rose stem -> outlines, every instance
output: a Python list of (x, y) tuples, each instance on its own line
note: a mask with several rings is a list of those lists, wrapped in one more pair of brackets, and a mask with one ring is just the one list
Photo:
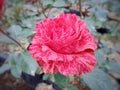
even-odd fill
[(44, 14), (45, 18), (48, 18), (44, 11), (45, 10), (41, 1), (42, 0), (38, 0), (40, 7), (41, 5), (43, 16)]
[(23, 47), (22, 46), (19, 42), (12, 37), (10, 36), (2, 30), (0, 28), (0, 32), (4, 35), (11, 39), (12, 40), (25, 51), (27, 50)]
[(79, 8), (80, 16), (82, 17), (83, 16), (82, 13), (82, 7), (81, 0), (79, 0)]

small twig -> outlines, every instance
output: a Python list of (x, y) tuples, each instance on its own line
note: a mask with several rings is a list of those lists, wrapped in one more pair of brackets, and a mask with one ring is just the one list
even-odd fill
[(112, 20), (117, 22), (120, 23), (120, 20), (116, 19), (117, 18), (112, 18), (108, 16), (108, 20)]
[(40, 7), (41, 5), (43, 16), (44, 14), (45, 18), (48, 18), (46, 14), (45, 15), (45, 10), (41, 1), (42, 0), (38, 0)]
[(11, 39), (12, 40), (25, 51), (27, 50), (23, 47), (22, 46), (19, 42), (12, 37), (10, 36), (2, 30), (0, 28), (0, 32), (4, 35)]
[(100, 45), (101, 41), (101, 36), (98, 36), (98, 42)]
[(82, 7), (81, 0), (79, 0), (79, 8), (80, 16), (82, 17), (83, 16), (82, 13)]

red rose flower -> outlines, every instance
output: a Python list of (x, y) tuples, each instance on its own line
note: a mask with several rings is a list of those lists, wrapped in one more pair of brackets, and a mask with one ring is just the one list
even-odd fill
[(3, 3), (4, 5), (4, 0), (0, 0), (0, 16), (2, 15), (1, 12), (2, 14)]
[(62, 14), (55, 18), (49, 18), (45, 19), (37, 24), (36, 27), (36, 34), (33, 39), (32, 44), (29, 49), (33, 57), (37, 59), (38, 64), (42, 67), (44, 72), (46, 73), (53, 74), (58, 72), (64, 75), (70, 75), (74, 74), (78, 75), (86, 73), (92, 71), (96, 65), (96, 59), (94, 53), (94, 52), (97, 47), (97, 45), (93, 37), (89, 31), (84, 21), (79, 19), (75, 14)]

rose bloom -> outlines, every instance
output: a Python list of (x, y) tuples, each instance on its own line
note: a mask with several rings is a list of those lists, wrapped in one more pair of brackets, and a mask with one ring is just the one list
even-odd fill
[(60, 14), (58, 17), (54, 18), (48, 18), (36, 24), (36, 34), (33, 38), (32, 44), (29, 48), (29, 50), (33, 58), (34, 57), (37, 61), (37, 62), (43, 69), (44, 73), (53, 74), (57, 73), (58, 72), (66, 76), (75, 74), (76, 75), (84, 74), (92, 71), (96, 65), (96, 59), (94, 54), (95, 50), (97, 47), (97, 45), (92, 35), (88, 29), (85, 22), (78, 17), (74, 14)]
[(0, 18), (2, 15), (2, 10), (4, 2), (4, 0), (0, 0)]

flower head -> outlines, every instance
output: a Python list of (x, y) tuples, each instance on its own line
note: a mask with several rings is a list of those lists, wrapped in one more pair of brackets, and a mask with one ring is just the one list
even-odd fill
[(89, 72), (93, 70), (96, 64), (96, 59), (94, 53), (94, 52), (97, 47), (97, 45), (92, 35), (89, 31), (87, 27), (85, 22), (77, 17), (75, 14), (60, 14), (58, 17), (54, 18), (49, 18), (45, 19), (37, 24), (36, 27), (36, 34), (33, 38), (32, 44), (29, 49), (29, 50), (33, 57), (37, 60), (38, 64), (42, 67), (44, 72), (46, 73), (53, 74), (58, 72), (62, 74), (67, 76), (68, 75), (76, 74), (77, 75), (83, 74)]
[(4, 5), (4, 0), (1, 0), (0, 3), (0, 18), (2, 14), (3, 3)]

